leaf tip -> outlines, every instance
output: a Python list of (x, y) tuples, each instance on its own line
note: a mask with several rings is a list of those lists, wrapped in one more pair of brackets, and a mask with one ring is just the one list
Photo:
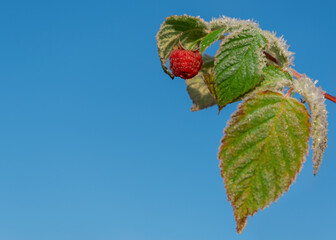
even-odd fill
[(319, 170), (320, 165), (314, 165), (313, 168), (313, 175), (316, 176)]
[(236, 221), (237, 227), (236, 225), (236, 230), (238, 234), (242, 234), (242, 233), (245, 228), (247, 224), (247, 221), (248, 217), (246, 216), (242, 217), (236, 217)]

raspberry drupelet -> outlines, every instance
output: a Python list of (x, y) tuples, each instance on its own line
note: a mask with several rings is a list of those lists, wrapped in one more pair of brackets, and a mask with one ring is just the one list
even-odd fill
[(182, 48), (179, 45), (179, 48), (172, 51), (172, 52), (169, 58), (170, 62), (170, 69), (174, 75), (174, 76), (183, 78), (184, 79), (188, 79), (192, 78), (197, 75), (200, 70), (202, 66), (202, 56), (199, 52), (198, 50), (194, 51), (190, 50), (186, 50)]

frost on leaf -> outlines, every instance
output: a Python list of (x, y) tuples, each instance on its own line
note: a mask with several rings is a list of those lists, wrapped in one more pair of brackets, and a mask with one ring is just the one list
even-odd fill
[(262, 50), (266, 47), (266, 40), (260, 33), (259, 29), (258, 29), (252, 27), (238, 30), (228, 35), (222, 42), (219, 49), (216, 54), (215, 59), (214, 73), (216, 83), (216, 87), (218, 95), (218, 102), (219, 106), (223, 107), (233, 102), (244, 94), (253, 89), (261, 80), (262, 69), (267, 64)]
[(269, 65), (265, 67), (264, 66), (262, 76), (263, 80), (257, 85), (257, 87), (244, 96), (244, 98), (248, 98), (255, 94), (255, 93), (268, 90), (278, 92), (282, 92), (284, 91), (286, 86), (291, 86), (292, 84), (293, 79), (290, 73), (284, 70), (279, 67), (273, 65)]
[(313, 149), (313, 159), (314, 175), (316, 175), (322, 161), (324, 151), (327, 145), (327, 128), (328, 124), (327, 119), (327, 113), (324, 95), (324, 91), (320, 87), (316, 87), (312, 80), (305, 75), (293, 82), (293, 86), (294, 90), (304, 97), (304, 99), (308, 102), (311, 114), (312, 131)]
[(207, 108), (209, 107), (217, 104), (217, 102), (212, 95), (204, 81), (204, 77), (203, 74), (198, 74), (197, 76), (191, 79), (187, 79), (186, 82), (187, 86), (187, 90), (192, 101), (193, 101), (193, 105), (191, 109), (191, 111), (196, 111)]
[(294, 98), (286, 97), (282, 94), (269, 91), (257, 93), (239, 105), (238, 109), (232, 116), (225, 131), (225, 135), (221, 141), (222, 143), (220, 147), (218, 156), (220, 160), (221, 173), (224, 180), (228, 198), (233, 208), (237, 227), (237, 232), (241, 233), (245, 227), (248, 217), (254, 215), (257, 211), (269, 206), (269, 204), (276, 201), (290, 186), (295, 179), (301, 168), (308, 150), (309, 130), (309, 114), (304, 105)]
[(207, 35), (209, 31), (207, 24), (204, 20), (200, 18), (192, 17), (185, 15), (181, 16), (177, 16), (173, 15), (166, 18), (165, 22), (161, 26), (159, 31), (156, 37), (157, 41), (159, 57), (160, 57), (162, 67), (165, 73), (166, 73), (172, 78), (174, 78), (173, 74), (169, 71), (166, 65), (167, 60), (173, 50), (173, 48), (180, 41), (183, 46), (187, 48), (191, 45), (197, 40)]
[(192, 100), (193, 104), (191, 111), (196, 111), (210, 107), (217, 104), (216, 97), (215, 87), (214, 85), (212, 69), (214, 65), (214, 59), (211, 55), (203, 54), (203, 64), (199, 74), (191, 79), (187, 79), (186, 82), (187, 86), (187, 90), (191, 100)]
[(254, 27), (257, 28), (260, 26), (257, 23), (251, 20), (243, 20), (235, 18), (225, 17), (227, 16), (221, 16), (223, 17), (211, 19), (213, 20), (209, 22), (209, 28), (213, 31), (218, 30), (216, 29), (223, 28), (228, 29), (228, 31), (232, 31), (244, 28)]
[(273, 90), (280, 91), (284, 90), (284, 87), (289, 86), (290, 86), (293, 80), (292, 77), (289, 72), (285, 71), (278, 67), (271, 65), (269, 65), (263, 69), (263, 79), (259, 87), (259, 90)]
[[(292, 65), (293, 65), (294, 56), (294, 53), (288, 50), (290, 48), (289, 47), (283, 37), (277, 37), (275, 33), (264, 30), (265, 31), (262, 31), (263, 35), (267, 38), (268, 44), (266, 51), (274, 57), (275, 57), (279, 66), (282, 67), (286, 68)], [(272, 63), (270, 64), (275, 64), (273, 63)]]

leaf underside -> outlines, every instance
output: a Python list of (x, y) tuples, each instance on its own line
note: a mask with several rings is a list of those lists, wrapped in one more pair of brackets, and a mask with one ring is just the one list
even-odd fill
[(214, 65), (214, 59), (211, 55), (204, 54), (202, 58), (203, 60), (203, 64), (199, 74), (193, 78), (186, 80), (187, 89), (189, 96), (193, 103), (193, 106), (191, 107), (191, 111), (196, 111), (210, 107), (217, 104), (215, 97), (213, 77), (212, 69)]
[(328, 139), (327, 137), (328, 129), (327, 113), (325, 101), (324, 92), (321, 88), (316, 87), (313, 81), (305, 75), (295, 81), (293, 85), (295, 91), (301, 94), (308, 103), (310, 110), (311, 114), (312, 130), (312, 141), (313, 157), (313, 161), (314, 175), (316, 175), (322, 162), (323, 155), (327, 144)]
[(308, 150), (309, 130), (309, 114), (304, 105), (295, 99), (286, 97), (282, 94), (269, 91), (256, 93), (253, 97), (246, 100), (242, 103), (234, 114), (225, 131), (225, 136), (223, 137), (218, 156), (220, 160), (221, 173), (224, 180), (228, 198), (233, 208), (237, 226), (237, 232), (241, 233), (246, 225), (248, 216), (253, 215), (258, 211), (266, 207), (271, 203), (275, 201), (286, 191), (287, 191), (299, 172), (305, 159), (305, 155)]
[(217, 102), (212, 95), (204, 81), (204, 77), (203, 74), (200, 74), (195, 77), (191, 79), (187, 79), (186, 82), (187, 86), (187, 90), (192, 101), (193, 101), (193, 105), (191, 109), (191, 111), (196, 111), (210, 107), (217, 104)]
[[(266, 51), (273, 56), (276, 60), (276, 64), (280, 66), (281, 67), (288, 67), (293, 64), (293, 62), (294, 56), (293, 58), (294, 53), (288, 50), (289, 46), (287, 45), (285, 39), (284, 41), (283, 37), (278, 37), (273, 33), (264, 30), (263, 33), (269, 43), (267, 47)], [(270, 65), (275, 64), (274, 62), (271, 61), (268, 63), (272, 64)]]
[(180, 41), (183, 46), (187, 48), (189, 46), (194, 42), (208, 34), (209, 31), (206, 22), (200, 18), (192, 17), (184, 15), (182, 16), (174, 16), (176, 15), (167, 17), (165, 21), (162, 25), (156, 37), (157, 41), (158, 48), (158, 52), (163, 70), (172, 78), (174, 78), (173, 74), (168, 70), (166, 63), (175, 45)]
[(266, 46), (266, 40), (256, 28), (248, 28), (246, 29), (242, 29), (229, 35), (223, 40), (215, 57), (215, 65), (214, 69), (216, 86), (218, 93), (218, 102), (220, 106), (224, 106), (232, 102), (255, 87), (260, 82), (262, 70), (266, 62), (262, 51)]

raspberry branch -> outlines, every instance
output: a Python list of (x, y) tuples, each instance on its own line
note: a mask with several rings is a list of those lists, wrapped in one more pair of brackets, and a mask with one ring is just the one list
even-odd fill
[(293, 88), (290, 88), (286, 94), (285, 97), (287, 98), (293, 90)]
[[(276, 58), (272, 56), (272, 55), (265, 51), (264, 52), (264, 53), (266, 57), (266, 58), (275, 63), (278, 65), (279, 65), (279, 64)], [(335, 103), (336, 103), (336, 97), (329, 94), (325, 92), (324, 95), (325, 98)], [(301, 76), (303, 75), (297, 72), (297, 71), (293, 69), (293, 73), (294, 77), (299, 78), (303, 77)]]

